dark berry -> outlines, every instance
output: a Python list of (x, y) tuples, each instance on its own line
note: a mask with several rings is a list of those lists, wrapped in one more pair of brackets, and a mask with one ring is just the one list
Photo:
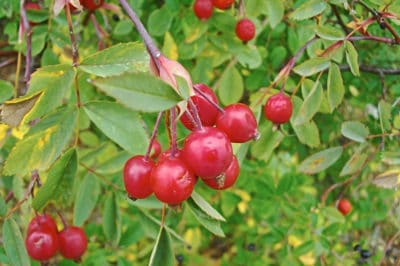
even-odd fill
[(361, 249), (361, 245), (360, 244), (356, 244), (353, 248), (354, 251), (360, 251)]
[(360, 251), (360, 255), (362, 259), (367, 259), (371, 257), (372, 255), (370, 251), (365, 249), (363, 249)]
[(249, 243), (251, 244), (248, 244), (247, 249), (250, 251), (255, 251), (256, 247), (257, 246), (253, 243)]
[(293, 106), (290, 97), (287, 96), (281, 92), (279, 92), (268, 99), (264, 108), (264, 114), (267, 119), (276, 124), (281, 124), (285, 123), (289, 121), (292, 114), (293, 108)]
[(250, 19), (244, 18), (237, 22), (235, 30), (236, 34), (238, 38), (245, 42), (249, 41), (254, 38), (255, 34), (255, 26), (253, 22)]

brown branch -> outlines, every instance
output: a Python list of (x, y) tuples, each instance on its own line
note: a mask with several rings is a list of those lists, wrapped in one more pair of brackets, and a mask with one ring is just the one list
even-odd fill
[[(400, 75), (400, 69), (391, 69), (375, 67), (375, 66), (360, 65), (359, 68), (361, 71), (379, 75)], [(340, 65), (340, 69), (344, 71), (349, 71), (350, 69), (351, 68), (347, 65)]]

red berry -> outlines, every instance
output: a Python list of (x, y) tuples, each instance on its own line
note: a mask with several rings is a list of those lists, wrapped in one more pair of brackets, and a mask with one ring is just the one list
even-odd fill
[(93, 11), (97, 9), (103, 5), (104, 1), (105, 0), (80, 0), (81, 5), (85, 8), (89, 10)]
[(38, 215), (33, 218), (28, 225), (27, 234), (31, 234), (32, 232), (40, 229), (46, 227), (55, 232), (57, 232), (57, 226), (54, 220), (50, 215), (46, 214), (41, 214), (43, 215)]
[(212, 0), (213, 5), (217, 8), (221, 9), (225, 10), (223, 9), (229, 9), (227, 8), (231, 7), (234, 2), (234, 0)]
[(160, 143), (159, 143), (156, 138), (153, 142), (153, 145), (151, 149), (151, 153), (150, 158), (154, 160), (156, 160), (160, 154), (162, 150)]
[(196, 178), (186, 165), (181, 159), (168, 157), (163, 160), (159, 161), (153, 169), (151, 173), (151, 182), (152, 188), (156, 197), (162, 202), (172, 205), (177, 205), (187, 199), (191, 194), (194, 188), (196, 182)]
[(255, 34), (255, 26), (253, 22), (250, 19), (244, 18), (237, 22), (235, 30), (236, 32), (237, 37), (243, 41), (246, 42), (254, 38)]
[(160, 161), (164, 160), (168, 158), (177, 158), (182, 159), (181, 154), (182, 156), (181, 150), (177, 149), (175, 152), (174, 156), (171, 156), (171, 149), (169, 149), (164, 152), (160, 154), (158, 161)]
[(144, 156), (138, 155), (131, 158), (125, 163), (123, 175), (125, 188), (129, 196), (135, 199), (140, 199), (145, 198), (152, 194), (152, 190), (150, 182), (150, 175), (153, 168), (155, 164), (150, 160), (146, 160)]
[(63, 257), (69, 259), (79, 260), (86, 250), (87, 248), (87, 238), (85, 233), (82, 228), (75, 226), (70, 226), (63, 229), (59, 234), (59, 238), (60, 252)]
[[(40, 10), (41, 8), (42, 7), (38, 4), (40, 3), (32, 2), (26, 2), (24, 5), (25, 10)], [(32, 27), (37, 25), (39, 23), (37, 23), (30, 21), (29, 22), (30, 26)]]
[(43, 226), (45, 227), (40, 227), (33, 231), (27, 234), (25, 241), (25, 245), (29, 256), (35, 260), (44, 261), (48, 260), (56, 254), (59, 246), (57, 232), (49, 227)]
[(224, 108), (224, 113), (219, 112), (216, 123), (216, 127), (226, 133), (229, 138), (231, 142), (242, 143), (248, 141), (252, 139), (257, 139), (259, 135), (257, 128), (257, 124), (255, 116), (247, 105), (240, 103), (236, 103), (228, 106)]
[(236, 156), (233, 156), (232, 161), (229, 166), (228, 168), (223, 175), (217, 177), (212, 179), (203, 179), (203, 182), (208, 186), (214, 189), (219, 190), (223, 190), (232, 187), (236, 181), (240, 171), (239, 163), (238, 162)]
[[(214, 106), (206, 99), (202, 95), (198, 94), (191, 96), (191, 101), (192, 99), (194, 105), (196, 106), (199, 117), (203, 126), (214, 126), (219, 110)], [(216, 104), (218, 104), (218, 100), (214, 92), (206, 85), (201, 83), (193, 85), (204, 94), (209, 99)], [(186, 112), (189, 111), (193, 118), (195, 112), (188, 105), (188, 110), (182, 115), (180, 119), (182, 123), (187, 129), (192, 130), (196, 128), (189, 117)]]
[(204, 19), (205, 20), (211, 17), (213, 12), (213, 4), (211, 0), (195, 0), (193, 7), (194, 12), (196, 16), (200, 19)]
[(206, 179), (211, 178), (215, 178), (226, 170), (231, 162), (233, 153), (232, 152), (232, 146), (226, 134), (217, 128), (207, 127), (192, 132), (185, 140), (182, 152), (182, 157), (186, 163), (193, 172), (196, 175)]
[(339, 200), (337, 204), (337, 208), (344, 216), (348, 214), (351, 210), (352, 209), (352, 205), (351, 205), (350, 201), (344, 198), (343, 198)]
[(268, 99), (264, 108), (264, 114), (266, 118), (276, 124), (280, 124), (285, 123), (289, 121), (292, 114), (293, 107), (292, 104), (290, 97), (287, 96), (281, 92), (279, 92)]

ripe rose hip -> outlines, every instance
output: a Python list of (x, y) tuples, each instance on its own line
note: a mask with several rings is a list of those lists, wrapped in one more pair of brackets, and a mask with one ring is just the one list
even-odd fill
[(89, 9), (87, 10), (93, 11), (97, 9), (103, 5), (104, 1), (105, 0), (80, 0), (80, 2), (84, 8)]
[(63, 257), (69, 259), (79, 260), (86, 250), (87, 248), (87, 238), (85, 233), (82, 228), (75, 226), (70, 226), (65, 228), (60, 232), (58, 236), (59, 238), (59, 242), (60, 252)]
[(220, 176), (217, 177), (212, 179), (202, 179), (205, 184), (210, 187), (217, 190), (223, 190), (232, 187), (236, 181), (238, 177), (240, 170), (239, 164), (237, 160), (236, 156), (233, 156), (232, 161), (229, 166), (225, 173)]
[[(203, 126), (214, 126), (217, 116), (219, 112), (217, 108), (214, 106), (206, 99), (200, 94), (196, 92), (196, 94), (191, 97), (194, 105), (196, 106), (199, 117)], [(210, 100), (216, 104), (218, 104), (218, 100), (214, 92), (206, 85), (201, 83), (193, 85), (199, 90)], [(189, 105), (187, 111), (181, 116), (180, 120), (185, 127), (190, 130), (194, 130), (196, 127), (191, 120), (186, 112), (190, 112), (193, 118), (194, 116), (194, 112), (193, 110)]]
[(131, 158), (125, 163), (123, 175), (125, 188), (127, 192), (129, 197), (136, 199), (140, 199), (145, 198), (152, 194), (152, 190), (150, 182), (150, 175), (153, 168), (155, 164), (150, 160), (146, 160), (144, 156), (138, 155)]
[(233, 153), (232, 152), (232, 146), (230, 141), (226, 134), (217, 128), (209, 127), (203, 127), (205, 128), (191, 132), (185, 140), (182, 152), (182, 157), (194, 174), (204, 179), (208, 179), (215, 178), (226, 170), (231, 162)]
[(216, 127), (226, 133), (229, 138), (231, 142), (242, 143), (259, 137), (259, 133), (257, 129), (257, 124), (255, 116), (247, 105), (240, 103), (236, 103), (225, 107), (223, 113), (219, 112), (217, 118)]
[(172, 205), (178, 205), (189, 197), (193, 191), (196, 180), (195, 176), (189, 169), (185, 163), (179, 158), (175, 158), (167, 157), (156, 164), (151, 173), (151, 185), (155, 195), (160, 201)]
[(265, 106), (264, 107), (264, 114), (266, 118), (276, 124), (281, 124), (285, 123), (289, 121), (292, 114), (293, 107), (292, 104), (290, 97), (286, 96), (283, 92), (279, 92), (268, 99)]
[(38, 229), (46, 227), (55, 232), (57, 232), (57, 226), (54, 220), (50, 215), (46, 214), (41, 214), (43, 215), (38, 215), (33, 218), (28, 225), (27, 234), (29, 234)]
[(352, 206), (349, 200), (344, 198), (343, 198), (339, 200), (337, 204), (337, 208), (344, 216), (348, 214), (351, 211), (352, 207)]
[(224, 10), (225, 9), (229, 9), (227, 8), (231, 7), (234, 2), (234, 0), (212, 0), (213, 5), (217, 8), (220, 9)]
[(244, 18), (237, 22), (235, 30), (237, 37), (243, 41), (246, 42), (254, 38), (255, 34), (255, 26), (253, 22), (250, 19)]
[(58, 242), (58, 237), (57, 232), (52, 229), (48, 227), (44, 226), (37, 229), (27, 234), (25, 241), (25, 245), (28, 255), (33, 259), (40, 261), (45, 261), (51, 258), (57, 253), (59, 245)]
[(212, 0), (195, 0), (193, 7), (194, 12), (196, 16), (200, 19), (205, 20), (211, 17), (213, 12), (213, 5)]
[(182, 159), (181, 154), (182, 156), (181, 150), (179, 149), (176, 150), (173, 157), (171, 154), (171, 149), (169, 149), (164, 152), (160, 154), (158, 161), (160, 161), (164, 160), (168, 158), (175, 158)]

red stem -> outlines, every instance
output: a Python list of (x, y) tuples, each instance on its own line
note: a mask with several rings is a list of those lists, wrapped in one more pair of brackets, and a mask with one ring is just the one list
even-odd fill
[(150, 155), (153, 144), (156, 137), (163, 113), (164, 112), (159, 112), (156, 122), (153, 129), (152, 134), (150, 138), (149, 144), (145, 155), (145, 160), (148, 160)]

